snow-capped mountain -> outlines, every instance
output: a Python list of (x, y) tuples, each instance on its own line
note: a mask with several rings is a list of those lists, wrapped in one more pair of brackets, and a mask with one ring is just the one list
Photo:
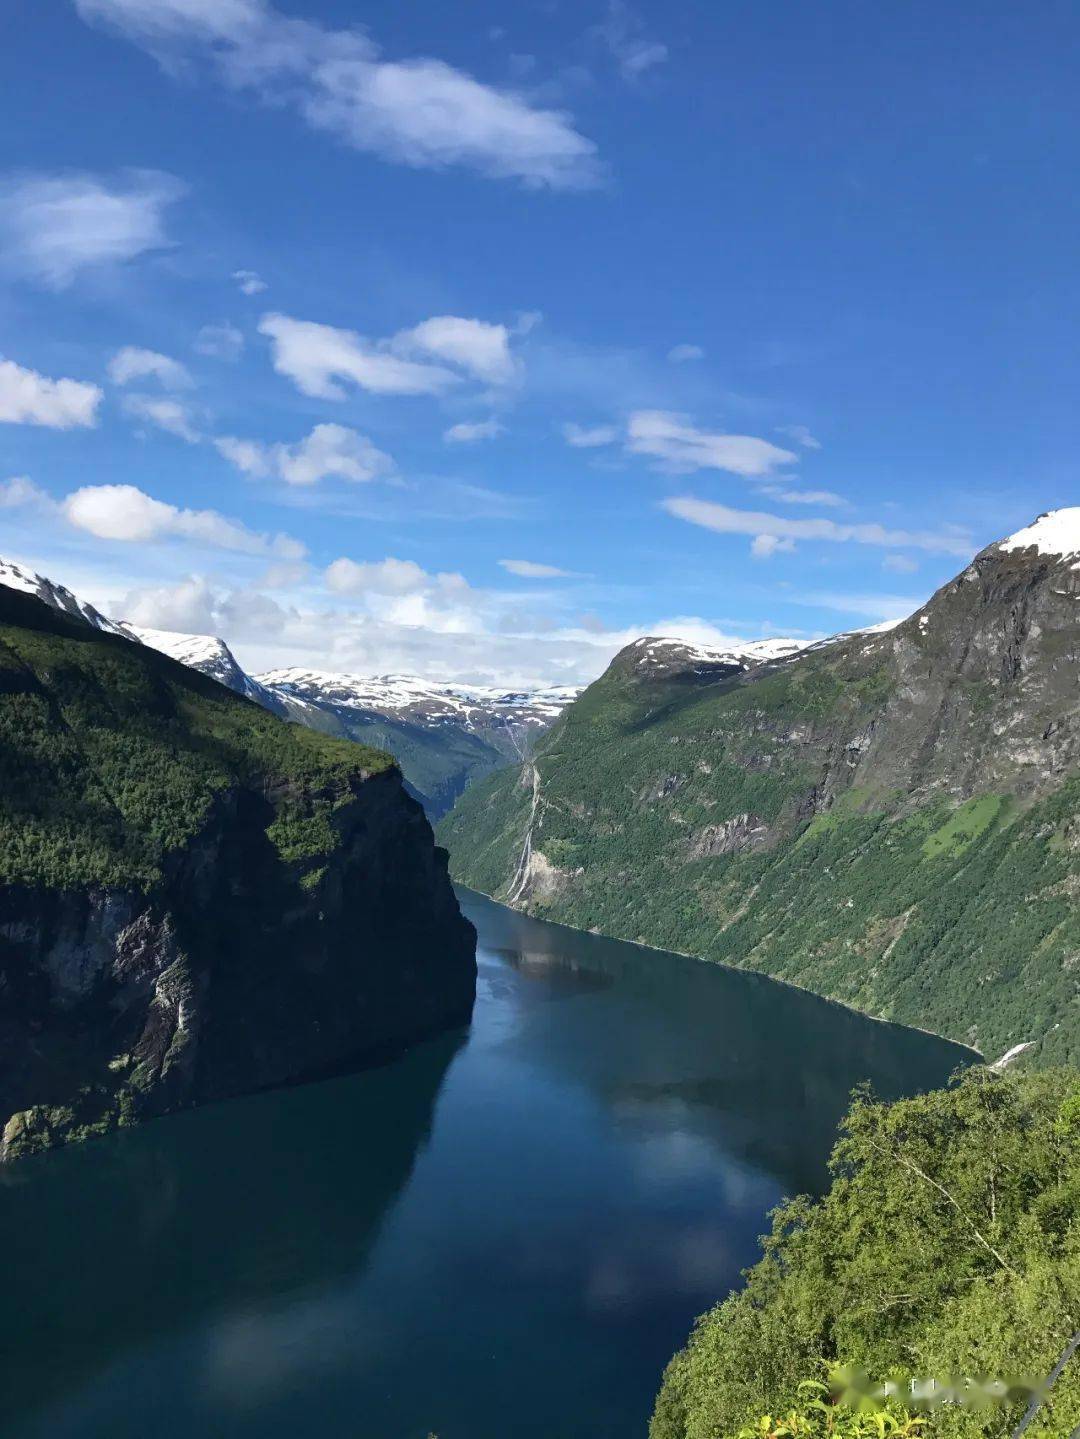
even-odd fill
[(285, 717), (303, 723), (308, 721), (309, 705), (298, 697), (279, 695), (249, 675), (242, 668), (225, 642), (216, 636), (160, 630), (120, 621), (114, 629), (125, 636), (168, 655), (172, 658), (213, 678), (230, 689)]
[(113, 634), (122, 633), (121, 628), (99, 612), (95, 607), (80, 599), (70, 590), (26, 568), (6, 559), (0, 558), (0, 585), (32, 594), (51, 607), (71, 616), (82, 620), (96, 629)]
[(433, 683), (411, 675), (353, 676), (296, 668), (266, 671), (254, 677), (256, 683), (278, 694), (345, 711), (405, 720), (432, 729), (454, 724), (474, 733), (505, 729), (516, 749), (534, 732), (545, 729), (580, 692), (580, 687), (550, 687), (533, 691), (501, 691), (497, 689)]
[(407, 779), (433, 816), (446, 812), (469, 783), (494, 769), (523, 758), (537, 739), (580, 691), (577, 687), (551, 687), (531, 692), (513, 692), (430, 682), (411, 675), (353, 676), (296, 668), (266, 671), (253, 679), (283, 706), (304, 706), (303, 712), (294, 712), (291, 717), (356, 740), (386, 748), (397, 757)]
[(252, 680), (240, 666), (224, 641), (214, 636), (188, 634), (138, 626), (125, 621), (119, 624), (119, 630), (130, 638), (164, 653), (184, 664), (209, 675), (232, 690), (255, 699), (262, 699), (262, 687)]
[(671, 637), (645, 636), (633, 642), (622, 651), (620, 657), (625, 667), (636, 671), (643, 680), (667, 679), (677, 673), (696, 679), (713, 678), (719, 671), (748, 670), (767, 663), (785, 659), (807, 647), (807, 641), (787, 638), (770, 638), (741, 644), (736, 648), (726, 649), (697, 645)]

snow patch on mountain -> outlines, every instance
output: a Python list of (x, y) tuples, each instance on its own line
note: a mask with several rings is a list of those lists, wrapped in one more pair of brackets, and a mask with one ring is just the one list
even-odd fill
[(998, 543), (997, 550), (1004, 552), (1011, 552), (1034, 547), (1041, 555), (1068, 557), (1080, 557), (1080, 507), (1066, 507), (1043, 513), (1031, 524)]
[(673, 664), (724, 666), (747, 668), (785, 658), (807, 647), (806, 642), (787, 638), (771, 638), (739, 644), (738, 648), (722, 649), (696, 645), (675, 638), (646, 636), (635, 641), (628, 647), (640, 666), (660, 666), (669, 667)]

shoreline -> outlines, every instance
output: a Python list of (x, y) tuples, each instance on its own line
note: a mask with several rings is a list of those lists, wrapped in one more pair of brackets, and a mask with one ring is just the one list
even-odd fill
[(973, 1046), (922, 1026), (891, 1019), (868, 1012), (849, 1002), (829, 996), (793, 981), (747, 966), (740, 966), (683, 951), (664, 949), (639, 940), (626, 939), (599, 931), (588, 930), (554, 919), (542, 919), (455, 879), (451, 876), (455, 891), (462, 890), (480, 897), (519, 917), (579, 934), (634, 946), (658, 955), (669, 955), (722, 969), (735, 974), (752, 975), (792, 989), (828, 1004), (838, 1006), (865, 1019), (884, 1025), (909, 1030), (957, 1047), (976, 1057), (974, 1062), (990, 1068), (993, 1064), (984, 1053)]

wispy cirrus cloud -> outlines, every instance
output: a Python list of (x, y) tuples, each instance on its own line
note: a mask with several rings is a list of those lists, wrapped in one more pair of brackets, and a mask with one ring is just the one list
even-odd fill
[(777, 432), (784, 435), (804, 448), (812, 450), (818, 450), (822, 448), (821, 444), (810, 431), (807, 426), (800, 424), (788, 424), (777, 427)]
[(625, 445), (629, 453), (646, 456), (668, 473), (689, 473), (705, 469), (714, 469), (753, 478), (771, 475), (778, 469), (797, 460), (796, 455), (763, 439), (751, 436), (707, 431), (699, 428), (685, 415), (661, 410), (638, 410), (629, 417)]
[(972, 553), (973, 544), (970, 538), (951, 531), (913, 531), (890, 529), (877, 523), (842, 523), (826, 518), (799, 518), (762, 512), (744, 511), (687, 495), (661, 500), (661, 507), (674, 517), (718, 533), (746, 535), (755, 538), (765, 536), (778, 541), (821, 541), (829, 543), (850, 543), (891, 548), (904, 547), (967, 557)]
[(640, 19), (622, 0), (609, 0), (607, 14), (604, 20), (592, 28), (590, 34), (604, 45), (615, 62), (623, 78), (629, 81), (636, 81), (649, 70), (665, 62), (669, 54), (667, 45), (648, 36)]
[(526, 95), (484, 83), (439, 59), (423, 57), (394, 61), (383, 58), (376, 43), (360, 28), (340, 29), (287, 15), (264, 0), (75, 0), (81, 17), (116, 30), (154, 55), (166, 69), (178, 74), (184, 64), (203, 63), (227, 88), (293, 108), (310, 127), (326, 132), (352, 148), (416, 168), (468, 167), (484, 175), (552, 189), (584, 189), (598, 184), (602, 176), (595, 144), (579, 132), (566, 112), (537, 105)]
[(97, 411), (103, 397), (102, 389), (95, 384), (66, 378), (52, 379), (7, 359), (0, 358), (0, 423), (20, 423), (57, 429), (90, 428), (97, 424)]
[(203, 437), (197, 428), (186, 405), (174, 398), (153, 396), (141, 394), (129, 394), (124, 397), (123, 408), (133, 418), (149, 424), (190, 444), (199, 443)]
[(759, 493), (784, 503), (799, 505), (831, 507), (842, 507), (848, 503), (842, 496), (830, 490), (804, 490), (775, 485), (765, 485), (760, 487)]
[(615, 426), (605, 424), (589, 426), (583, 426), (574, 422), (565, 422), (562, 427), (563, 437), (570, 446), (576, 448), (600, 448), (614, 443), (618, 440), (620, 432)]
[(213, 358), (230, 362), (238, 360), (244, 348), (244, 337), (241, 331), (229, 322), (223, 322), (218, 324), (208, 324), (201, 327), (194, 340), (193, 347), (197, 353)]
[(459, 444), (463, 443), (468, 444), (496, 438), (505, 431), (505, 428), (496, 418), (492, 417), (486, 420), (475, 422), (458, 422), (445, 430), (443, 436), (444, 442)]
[(700, 360), (705, 357), (705, 351), (700, 345), (689, 343), (681, 343), (674, 346), (668, 351), (667, 358), (669, 362), (677, 364)]
[(0, 182), (0, 259), (8, 270), (52, 289), (65, 290), (84, 270), (125, 263), (147, 252), (169, 245), (164, 222), (165, 210), (185, 193), (185, 186), (173, 176), (158, 171), (131, 170), (113, 178), (90, 174), (32, 174), (10, 177)]
[(110, 358), (107, 370), (110, 379), (115, 385), (124, 386), (135, 380), (154, 378), (168, 389), (181, 389), (190, 387), (193, 382), (190, 374), (182, 363), (159, 352), (133, 346), (125, 346)]
[(518, 577), (532, 579), (582, 578), (579, 574), (549, 564), (520, 559), (499, 559), (498, 564), (509, 573)]
[(250, 297), (254, 296), (265, 291), (268, 287), (267, 283), (261, 278), (257, 272), (247, 269), (240, 269), (233, 272), (231, 277), (243, 294)]

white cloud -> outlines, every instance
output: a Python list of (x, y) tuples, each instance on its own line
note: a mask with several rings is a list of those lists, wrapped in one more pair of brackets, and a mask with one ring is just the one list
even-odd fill
[(886, 555), (882, 562), (882, 568), (893, 573), (914, 573), (919, 569), (918, 562), (908, 556), (900, 554)]
[(135, 394), (131, 394), (124, 397), (123, 406), (127, 413), (191, 444), (200, 442), (202, 437), (193, 424), (187, 408), (178, 400)]
[(29, 424), (61, 429), (96, 426), (97, 410), (104, 393), (97, 385), (65, 378), (56, 380), (48, 378), (33, 370), (19, 366), (13, 361), (0, 358), (0, 422)]
[(888, 547), (903, 546), (935, 552), (969, 556), (973, 550), (970, 539), (948, 532), (889, 530), (877, 523), (843, 524), (824, 518), (795, 519), (785, 516), (737, 510), (717, 503), (685, 496), (668, 498), (661, 502), (663, 508), (673, 516), (716, 532), (747, 535), (752, 537), (769, 536), (793, 541), (806, 540), (861, 544)]
[(65, 289), (84, 269), (122, 263), (169, 244), (164, 227), (164, 210), (184, 193), (184, 186), (173, 177), (157, 171), (135, 170), (116, 180), (88, 174), (59, 175), (35, 174), (0, 182), (0, 255), (7, 267), (53, 289)]
[(252, 296), (264, 292), (268, 287), (267, 283), (254, 271), (246, 269), (241, 269), (233, 272), (231, 277), (245, 296)]
[(233, 639), (252, 634), (268, 639), (281, 634), (291, 613), (262, 591), (245, 588), (222, 592), (201, 575), (192, 575), (174, 584), (129, 591), (126, 597), (110, 606), (112, 612), (135, 626), (192, 633), (212, 633)]
[(703, 359), (705, 355), (704, 349), (696, 344), (682, 343), (676, 345), (669, 350), (666, 358), (673, 363), (683, 363)]
[(805, 425), (797, 424), (777, 426), (778, 432), (786, 436), (804, 448), (818, 450), (822, 448), (821, 444), (813, 435)]
[(340, 382), (346, 380), (374, 394), (435, 395), (460, 382), (460, 377), (445, 367), (412, 361), (378, 348), (355, 332), (270, 313), (259, 322), (259, 332), (271, 338), (274, 370), (291, 380), (304, 393), (315, 398), (344, 400), (347, 393)]
[(648, 70), (668, 60), (668, 48), (664, 44), (650, 39), (644, 34), (641, 22), (622, 0), (609, 0), (607, 19), (593, 28), (591, 33), (600, 39), (614, 59), (624, 79), (634, 81)]
[(750, 477), (770, 475), (778, 468), (796, 460), (795, 454), (756, 437), (708, 432), (695, 428), (686, 416), (666, 411), (640, 410), (630, 416), (627, 433), (627, 449), (632, 453), (644, 455), (660, 462), (660, 467), (669, 472), (684, 473), (710, 468)]
[(803, 490), (787, 488), (775, 485), (765, 485), (760, 488), (760, 493), (782, 502), (791, 504), (833, 507), (843, 507), (848, 503), (843, 497), (831, 491), (823, 490)]
[(51, 509), (54, 503), (49, 496), (26, 476), (14, 476), (0, 482), (0, 509), (40, 508)]
[(495, 438), (504, 432), (504, 426), (493, 417), (485, 421), (477, 422), (459, 422), (443, 432), (443, 440), (449, 443), (470, 443)]
[(302, 559), (306, 547), (285, 535), (269, 536), (255, 532), (213, 510), (198, 511), (180, 508), (153, 498), (134, 486), (125, 483), (83, 487), (66, 497), (62, 505), (63, 514), (71, 525), (99, 539), (135, 543), (145, 543), (161, 539), (180, 538), (205, 546), (249, 554), (272, 554), (287, 559)]
[(355, 149), (421, 169), (464, 165), (491, 177), (518, 179), (530, 185), (576, 190), (597, 184), (600, 178), (595, 145), (579, 133), (565, 112), (538, 107), (527, 96), (487, 85), (439, 60), (425, 57), (400, 61), (384, 61), (372, 41), (360, 29), (334, 30), (316, 22), (288, 17), (261, 0), (75, 0), (83, 19), (107, 23), (154, 54), (174, 72), (183, 58), (204, 58), (224, 84), (275, 104), (292, 106), (311, 127), (328, 132)]
[(759, 534), (753, 540), (751, 546), (751, 555), (757, 559), (768, 559), (778, 552), (792, 552), (796, 549), (794, 542), (789, 538), (781, 538), (772, 534)]
[(515, 377), (517, 367), (509, 349), (509, 331), (505, 326), (468, 318), (452, 316), (438, 316), (427, 319), (411, 329), (399, 332), (390, 343), (395, 352), (406, 354), (423, 354), (459, 367), (481, 380), (493, 384), (505, 384)]
[(415, 562), (388, 557), (382, 561), (361, 563), (342, 557), (327, 567), (324, 578), (328, 591), (357, 601), (365, 613), (381, 623), (443, 635), (472, 633), (485, 629), (483, 615), (486, 597), (471, 588), (461, 574), (454, 572), (429, 573)]
[(533, 579), (578, 578), (575, 573), (547, 564), (518, 559), (501, 559), (497, 562), (503, 569), (516, 576)]
[(619, 432), (614, 426), (604, 425), (585, 427), (573, 422), (567, 422), (561, 427), (564, 438), (569, 445), (576, 448), (592, 448), (604, 446), (614, 443), (619, 437)]
[(119, 386), (124, 386), (133, 380), (151, 377), (156, 378), (164, 387), (172, 389), (190, 387), (193, 381), (185, 366), (176, 360), (158, 352), (128, 345), (115, 353), (107, 365), (110, 381)]
[(360, 563), (343, 557), (329, 564), (325, 572), (326, 585), (332, 592), (345, 594), (372, 591), (389, 594), (408, 593), (423, 585), (427, 575), (416, 562), (388, 558), (381, 562)]
[(198, 331), (193, 346), (197, 353), (226, 361), (233, 362), (238, 359), (244, 348), (244, 337), (239, 329), (227, 322), (219, 324), (207, 324)]
[(222, 456), (243, 473), (253, 477), (264, 477), (272, 471), (268, 452), (270, 448), (261, 442), (229, 436), (214, 437), (212, 443)]
[(307, 437), (294, 444), (269, 444), (227, 436), (216, 438), (213, 442), (220, 453), (242, 472), (255, 477), (276, 476), (292, 486), (308, 486), (330, 476), (363, 483), (391, 475), (395, 468), (392, 458), (374, 445), (368, 438), (349, 428), (331, 423), (323, 423), (315, 426)]

